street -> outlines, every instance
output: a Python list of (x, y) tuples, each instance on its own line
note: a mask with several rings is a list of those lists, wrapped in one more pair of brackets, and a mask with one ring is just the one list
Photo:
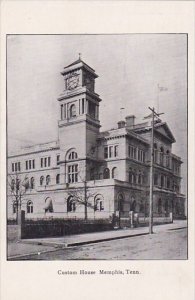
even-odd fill
[[(176, 229), (159, 230), (158, 232), (151, 235), (134, 236), (118, 240), (106, 241), (93, 244), (78, 246), (71, 247), (60, 249), (53, 249), (50, 253), (50, 251), (43, 253), (28, 255), (13, 259), (14, 260), (131, 260), (154, 259), (163, 259), (167, 260), (172, 259), (187, 259), (187, 228), (174, 228)], [(39, 247), (44, 247), (42, 246), (36, 246)]]

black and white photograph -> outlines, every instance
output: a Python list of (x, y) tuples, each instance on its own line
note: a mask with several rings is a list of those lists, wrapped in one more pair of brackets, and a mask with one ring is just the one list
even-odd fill
[(36, 260), (55, 261), (78, 260), (188, 260), (188, 156), (188, 93), (188, 35), (184, 33), (139, 33), (129, 34), (8, 34), (6, 43), (7, 101), (7, 261)]

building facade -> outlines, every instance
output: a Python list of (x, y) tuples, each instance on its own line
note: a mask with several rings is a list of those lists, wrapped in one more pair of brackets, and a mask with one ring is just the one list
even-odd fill
[[(95, 81), (98, 76), (93, 69), (80, 59), (66, 67), (61, 73), (64, 78), (65, 90), (58, 98), (59, 113), (58, 130), (58, 141), (42, 144), (24, 148), (18, 153), (8, 156), (8, 218), (12, 219), (16, 217), (18, 203), (26, 213), (26, 218), (43, 218), (47, 217), (66, 218), (95, 218), (111, 218), (113, 213), (120, 212), (122, 217), (128, 217), (130, 211), (136, 212), (143, 216), (149, 216), (149, 190), (151, 125), (151, 121), (140, 124), (135, 124), (135, 116), (130, 115), (116, 124), (116, 129), (100, 132), (99, 108), (101, 101), (100, 97), (95, 91)], [(175, 141), (174, 137), (166, 123), (158, 119), (154, 124), (154, 183), (153, 206), (154, 216), (168, 216), (171, 211), (175, 217), (183, 217), (185, 213), (185, 199), (180, 190), (181, 180), (181, 158), (172, 153), (172, 145)]]

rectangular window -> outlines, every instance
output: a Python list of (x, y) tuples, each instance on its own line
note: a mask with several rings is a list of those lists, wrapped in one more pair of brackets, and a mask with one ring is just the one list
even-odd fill
[(94, 119), (95, 117), (95, 115), (96, 107), (94, 103), (90, 101), (88, 101), (88, 111), (89, 115), (93, 117)]
[(61, 120), (63, 120), (63, 104), (61, 104)]
[(84, 114), (84, 98), (82, 98), (82, 114)]
[(17, 163), (15, 163), (15, 171), (17, 172), (18, 171), (17, 168)]
[(12, 172), (14, 172), (14, 163), (12, 163)]
[(64, 104), (64, 117), (66, 120), (66, 104)]
[(78, 182), (78, 165), (70, 165), (72, 166), (68, 166), (68, 181), (69, 183), (73, 183)]
[(111, 145), (109, 148), (109, 157), (113, 157), (113, 147)]
[[(35, 168), (35, 160), (33, 159), (34, 160), (30, 159), (32, 160), (28, 160), (25, 162), (26, 166), (26, 170), (30, 170)], [(20, 165), (18, 165), (18, 171), (20, 169)]]
[(108, 147), (105, 147), (104, 150), (104, 158), (108, 158)]
[(117, 157), (118, 155), (118, 145), (114, 146), (114, 156)]
[[(135, 147), (131, 145), (129, 145), (129, 148), (128, 153), (130, 158), (135, 159), (136, 159), (136, 154), (137, 150), (136, 147)], [(139, 153), (138, 151), (138, 155), (141, 155)]]
[(51, 157), (42, 157), (41, 160), (41, 168), (46, 167), (50, 167), (51, 161)]
[(160, 164), (163, 165), (164, 155), (161, 151), (160, 154)]
[(20, 166), (20, 162), (18, 162), (18, 171), (22, 170), (21, 169)]
[(117, 157), (118, 155), (118, 145), (114, 146), (105, 146), (104, 149), (104, 158), (108, 158)]
[(57, 165), (59, 163), (60, 159), (60, 155), (57, 155), (56, 161), (57, 159)]

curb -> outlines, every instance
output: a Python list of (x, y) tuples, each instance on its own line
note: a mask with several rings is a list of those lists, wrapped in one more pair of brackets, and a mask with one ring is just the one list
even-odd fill
[[(51, 246), (55, 247), (55, 249), (42, 251), (40, 252), (36, 252), (28, 254), (23, 254), (14, 256), (10, 256), (9, 255), (8, 260), (11, 260), (19, 258), (26, 257), (34, 255), (40, 255), (46, 253), (54, 252), (59, 250), (66, 249), (74, 247), (83, 245), (92, 244), (109, 241), (133, 237), (145, 235), (147, 235), (150, 233), (138, 233), (140, 234), (122, 236), (109, 238), (87, 241), (73, 243), (65, 244), (61, 243), (57, 244), (46, 242), (45, 244), (44, 242), (42, 243), (35, 242), (35, 243), (27, 241), (25, 242), (24, 243), (28, 244), (43, 245)], [(22, 243), (24, 242), (20, 242)]]

